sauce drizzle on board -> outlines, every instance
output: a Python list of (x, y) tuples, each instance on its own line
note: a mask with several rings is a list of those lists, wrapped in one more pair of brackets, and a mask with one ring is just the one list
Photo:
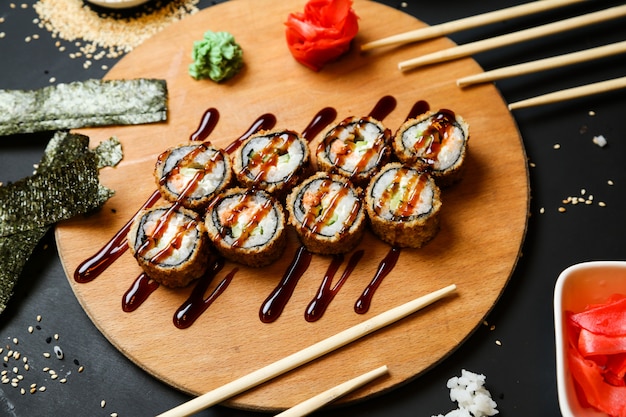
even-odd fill
[[(204, 275), (198, 280), (190, 296), (174, 314), (173, 324), (179, 328), (187, 328), (223, 293), (239, 269), (233, 268), (208, 297), (203, 298), (211, 282), (224, 266), (224, 259), (218, 258)], [(262, 304), (259, 311), (259, 319), (265, 323), (273, 322), (281, 315), (299, 280), (309, 267), (313, 255), (302, 245), (297, 248), (292, 260), (279, 283)], [(102, 249), (79, 265), (75, 272), (74, 277), (77, 282), (86, 283), (94, 279), (108, 268), (128, 247), (126, 236), (134, 218), (141, 210), (152, 207), (161, 196), (157, 190), (137, 212), (133, 217)], [(320, 320), (332, 300), (363, 257), (364, 251), (360, 249), (353, 252), (339, 281), (331, 288), (333, 279), (345, 258), (341, 255), (333, 256), (316, 296), (308, 305), (305, 312), (305, 319), (310, 322)], [(400, 255), (400, 249), (393, 247), (381, 262), (374, 277), (355, 304), (354, 309), (356, 313), (363, 314), (369, 310), (373, 296), (383, 280), (393, 269)], [(122, 309), (126, 312), (133, 312), (159, 287), (158, 283), (148, 277), (145, 273), (141, 273), (134, 281), (122, 298)], [(225, 147), (226, 153), (232, 153), (248, 138), (259, 131), (272, 129), (276, 123), (276, 116), (266, 113), (257, 118), (245, 133)], [(303, 131), (302, 136), (310, 141), (336, 118), (337, 112), (333, 107), (325, 107), (317, 113)], [(197, 128), (190, 136), (191, 141), (203, 141), (212, 133), (219, 120), (219, 111), (213, 107), (205, 111)], [(395, 109), (397, 102), (393, 96), (383, 96), (368, 115), (381, 121)], [(413, 118), (429, 110), (429, 105), (425, 100), (415, 102), (405, 120)], [(200, 171), (182, 193), (181, 197), (190, 194), (204, 173)], [(156, 259), (167, 255), (167, 248), (153, 258)], [(198, 152), (210, 145), (210, 142), (205, 142), (198, 148)], [(165, 216), (160, 224), (164, 229), (169, 217)], [(313, 232), (320, 226), (316, 223), (308, 226)], [(180, 203), (174, 203), (168, 212), (173, 212)], [(167, 175), (160, 180), (167, 181)], [(243, 240), (234, 243), (242, 245)], [(337, 199), (342, 196), (339, 192)]]

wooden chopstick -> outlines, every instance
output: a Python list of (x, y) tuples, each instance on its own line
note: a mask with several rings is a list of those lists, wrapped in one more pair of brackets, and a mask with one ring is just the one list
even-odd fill
[(361, 375), (334, 387), (298, 404), (275, 416), (276, 417), (300, 417), (305, 416), (327, 404), (340, 397), (356, 389), (361, 387), (375, 379), (389, 372), (387, 366), (382, 366), (378, 368)]
[(622, 41), (616, 43), (567, 54), (501, 68), (465, 77), (457, 80), (457, 86), (464, 87), (480, 83), (489, 82), (497, 80), (565, 66), (579, 63), (601, 58), (626, 52), (626, 41)]
[(158, 417), (174, 417), (187, 416), (223, 401), (311, 361), (384, 327), (389, 325), (443, 298), (456, 290), (456, 286), (453, 284), (391, 309), (299, 351), (193, 399), (159, 415)]
[(587, 0), (541, 0), (482, 14), (456, 20), (436, 25), (430, 26), (372, 41), (361, 45), (361, 51), (367, 51), (378, 47), (400, 45), (446, 35), (452, 33), (493, 23), (506, 19), (515, 18), (556, 8)]
[(563, 90), (515, 102), (508, 105), (509, 110), (514, 110), (558, 102), (587, 96), (615, 90), (619, 89), (626, 88), (626, 77), (622, 77), (614, 79), (590, 84)]
[(499, 47), (521, 42), (532, 39), (609, 20), (617, 18), (626, 15), (626, 5), (621, 5), (606, 9), (596, 12), (559, 21), (536, 27), (483, 40), (474, 42), (440, 51), (412, 59), (400, 62), (398, 66), (401, 71), (406, 71), (421, 66), (467, 56)]

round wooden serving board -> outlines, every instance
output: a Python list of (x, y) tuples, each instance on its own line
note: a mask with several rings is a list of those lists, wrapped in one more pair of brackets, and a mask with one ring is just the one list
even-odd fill
[[(98, 214), (61, 223), (56, 232), (59, 253), (72, 288), (87, 314), (99, 329), (123, 354), (155, 377), (187, 393), (199, 395), (315, 343), (382, 312), (450, 284), (457, 284), (457, 293), (405, 319), (304, 366), (229, 400), (227, 406), (267, 411), (287, 408), (320, 392), (381, 365), (388, 365), (391, 372), (340, 401), (349, 402), (373, 396), (414, 378), (438, 363), (460, 345), (480, 324), (499, 297), (517, 262), (527, 223), (529, 192), (526, 157), (514, 120), (494, 86), (485, 85), (463, 90), (454, 85), (457, 78), (482, 71), (472, 59), (463, 59), (402, 74), (397, 68), (397, 62), (454, 45), (448, 38), (360, 54), (358, 44), (420, 27), (425, 24), (399, 11), (374, 2), (357, 0), (353, 6), (360, 18), (360, 30), (350, 53), (316, 73), (297, 63), (289, 53), (284, 36), (284, 22), (289, 12), (303, 11), (304, 1), (277, 1), (237, 0), (214, 6), (169, 27), (128, 54), (109, 73), (106, 78), (166, 78), (169, 92), (169, 114), (167, 123), (81, 130), (95, 144), (116, 135), (123, 144), (124, 158), (119, 166), (101, 171), (101, 182), (117, 192)], [(331, 259), (316, 254), (279, 319), (266, 325), (259, 318), (259, 307), (279, 282), (299, 245), (293, 233), (283, 258), (269, 267), (255, 269), (240, 267), (229, 287), (188, 330), (174, 327), (173, 314), (187, 298), (193, 287), (175, 290), (159, 287), (134, 313), (122, 311), (122, 298), (141, 271), (129, 251), (90, 283), (76, 283), (72, 275), (79, 264), (103, 246), (131, 218), (156, 188), (151, 172), (158, 154), (170, 146), (187, 141), (207, 107), (219, 109), (220, 119), (209, 139), (215, 146), (225, 146), (245, 132), (262, 113), (276, 115), (278, 127), (303, 131), (317, 111), (329, 105), (337, 110), (337, 122), (351, 115), (367, 115), (382, 96), (391, 95), (397, 99), (397, 108), (383, 121), (393, 132), (400, 126), (416, 101), (425, 99), (433, 110), (448, 108), (463, 116), (470, 125), (471, 138), (465, 176), (460, 183), (443, 191), (441, 232), (422, 250), (402, 250), (397, 265), (375, 293), (370, 311), (362, 315), (354, 312), (354, 303), (370, 281), (389, 248), (368, 232), (359, 247), (366, 254), (319, 322), (306, 322), (303, 312), (316, 293)], [(231, 32), (244, 51), (245, 69), (225, 84), (195, 80), (187, 74), (192, 46), (206, 30)], [(209, 290), (237, 265), (227, 263)], [(315, 148), (321, 134), (310, 145)]]

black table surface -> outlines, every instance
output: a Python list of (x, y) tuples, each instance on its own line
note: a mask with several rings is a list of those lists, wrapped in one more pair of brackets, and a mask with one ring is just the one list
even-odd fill
[[(502, 416), (556, 416), (560, 414), (557, 397), (553, 311), (554, 284), (560, 272), (572, 264), (593, 260), (626, 260), (626, 89), (513, 112), (529, 159), (531, 199), (528, 227), (520, 258), (502, 296), (477, 330), (442, 363), (401, 387), (356, 404), (328, 408), (315, 414), (322, 416), (429, 416), (447, 412), (457, 407), (450, 399), (446, 381), (464, 369), (486, 375), (486, 383)], [(34, 417), (39, 416), (144, 416), (155, 415), (188, 400), (188, 396), (151, 377), (114, 348), (94, 326), (77, 301), (66, 278), (57, 253), (53, 233), (46, 234), (23, 271), (7, 308), (0, 316), (0, 360), (8, 354), (7, 346), (27, 357), (32, 369), (26, 371), (19, 365), (24, 395), (9, 383), (0, 384), (0, 416)], [(0, 50), (0, 89), (33, 89), (56, 83), (102, 77), (107, 72), (100, 64), (114, 65), (115, 59), (105, 60), (87, 69), (58, 50), (50, 33), (35, 26), (34, 0), (2, 0), (0, 8)], [(473, 57), (486, 70), (619, 41), (626, 39), (626, 18), (622, 18), (482, 53)], [(626, 75), (626, 55), (496, 82), (506, 103), (545, 93)], [(432, 25), (525, 2), (510, 0), (427, 2), (388, 0), (381, 2), (397, 8)], [(0, 137), (0, 181), (6, 183), (30, 175), (51, 135), (45, 134)], [(620, 1), (596, 0), (528, 17), (506, 20), (477, 29), (463, 31), (449, 37), (459, 44), (518, 30), (624, 3)], [(217, 405), (197, 415), (219, 417), (265, 415)], [(593, 195), (593, 204), (567, 205), (565, 213), (558, 210), (565, 198)], [(52, 352), (56, 344), (64, 350), (63, 360), (44, 361), (43, 352)], [(14, 359), (2, 361), (0, 369), (12, 374)], [(604, 148), (593, 143), (593, 137), (603, 135), (609, 142)], [(204, 8), (219, 2), (201, 0), (197, 7)], [(25, 42), (26, 37), (38, 32), (37, 42)], [(31, 384), (36, 384), (36, 393), (29, 393)]]

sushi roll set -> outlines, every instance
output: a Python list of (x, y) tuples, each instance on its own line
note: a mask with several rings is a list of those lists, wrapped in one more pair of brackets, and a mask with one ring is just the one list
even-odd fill
[(460, 181), (469, 139), (468, 125), (461, 117), (448, 110), (438, 110), (407, 120), (394, 135), (382, 122), (371, 117), (349, 117), (329, 129), (318, 145), (312, 163), (308, 142), (296, 132), (284, 129), (260, 131), (244, 140), (231, 156), (207, 143), (190, 142), (170, 148), (158, 156), (153, 173), (162, 198), (167, 203), (141, 211), (134, 219), (128, 237), (129, 247), (140, 266), (152, 279), (171, 287), (180, 287), (203, 275), (213, 254), (243, 265), (254, 267), (266, 266), (281, 257), (287, 242), (288, 227), (292, 228), (302, 245), (310, 252), (323, 255), (336, 255), (352, 251), (360, 242), (367, 226), (382, 241), (399, 248), (420, 248), (435, 237), (440, 228), (441, 188)]

